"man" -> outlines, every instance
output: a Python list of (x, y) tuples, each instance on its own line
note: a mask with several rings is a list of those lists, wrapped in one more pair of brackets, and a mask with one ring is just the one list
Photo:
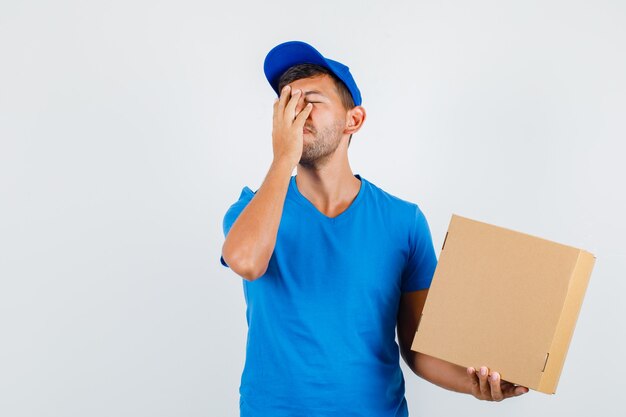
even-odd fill
[[(408, 415), (403, 376), (399, 364), (399, 353), (416, 375), (450, 390), (471, 394), (480, 399), (497, 401), (527, 392), (527, 388), (501, 381), (497, 372), (489, 372), (488, 368), (468, 369), (410, 350), (411, 344), (437, 262), (427, 221), (417, 205), (397, 198), (351, 171), (347, 154), (352, 135), (360, 130), (366, 118), (359, 90), (348, 68), (339, 62), (325, 58), (311, 46), (302, 42), (288, 42), (277, 46), (268, 53), (264, 66), (266, 77), (279, 96), (274, 105), (272, 141), (274, 159), (262, 184), (256, 192), (245, 186), (239, 200), (230, 207), (224, 218), (224, 241), (221, 262), (242, 277), (247, 307), (248, 335), (246, 361), (240, 388), (240, 411), (242, 416), (352, 416), (395, 417)], [(400, 347), (395, 341), (396, 327)], [(291, 176), (295, 167), (298, 175)]]

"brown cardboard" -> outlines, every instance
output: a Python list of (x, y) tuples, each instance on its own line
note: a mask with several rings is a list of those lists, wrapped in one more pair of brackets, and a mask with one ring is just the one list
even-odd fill
[(486, 366), (501, 374), (502, 379), (545, 393), (555, 393), (565, 358), (595, 260), (592, 254), (582, 250), (488, 224), (453, 215), (413, 343), (411, 349), (466, 367)]

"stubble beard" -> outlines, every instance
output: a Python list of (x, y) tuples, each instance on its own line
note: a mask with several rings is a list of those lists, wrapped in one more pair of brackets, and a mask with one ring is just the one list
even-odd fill
[(310, 131), (309, 136), (312, 136), (312, 139), (308, 138), (304, 140), (302, 155), (299, 164), (307, 168), (318, 169), (325, 165), (341, 143), (343, 123), (337, 120), (332, 126), (328, 126), (319, 131), (314, 130), (311, 126), (304, 126)]

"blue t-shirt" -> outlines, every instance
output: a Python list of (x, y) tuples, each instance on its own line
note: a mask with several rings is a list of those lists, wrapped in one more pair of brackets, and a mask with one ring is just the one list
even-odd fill
[[(398, 345), (395, 340), (395, 330), (401, 293), (429, 288), (437, 262), (427, 221), (417, 205), (393, 196), (356, 174), (361, 183), (358, 195), (344, 212), (333, 218), (327, 217), (298, 191), (294, 175), (290, 181), (274, 250), (265, 275), (252, 282), (242, 280), (247, 309), (248, 334), (245, 365), (240, 386), (240, 411), (242, 417), (335, 417), (340, 416), (395, 417), (408, 416)], [(238, 216), (255, 194), (245, 186), (238, 201), (228, 209), (223, 223), (225, 237)]]

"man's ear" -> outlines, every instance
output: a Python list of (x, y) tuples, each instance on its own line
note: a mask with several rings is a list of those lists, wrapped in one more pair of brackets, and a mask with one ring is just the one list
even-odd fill
[(365, 109), (361, 106), (356, 106), (347, 112), (346, 117), (346, 127), (343, 133), (346, 134), (352, 134), (357, 132), (362, 126), (366, 118), (366, 113)]

